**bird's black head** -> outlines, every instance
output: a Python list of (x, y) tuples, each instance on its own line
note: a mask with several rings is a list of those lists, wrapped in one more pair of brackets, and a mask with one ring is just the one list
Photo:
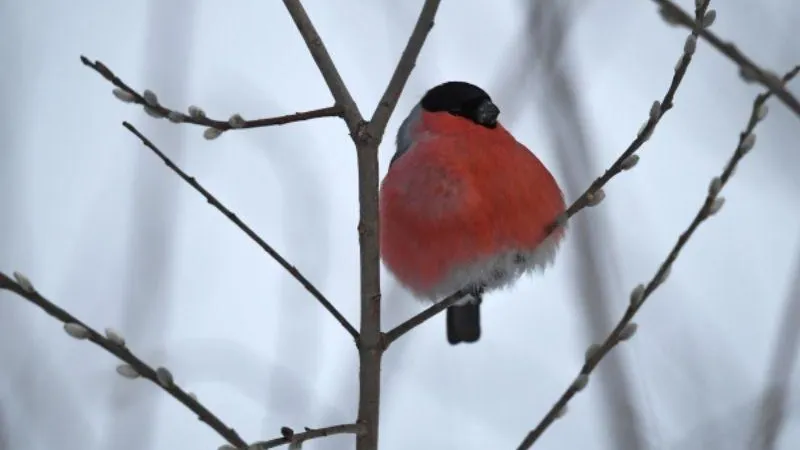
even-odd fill
[(427, 92), (420, 102), (423, 109), (430, 112), (445, 112), (468, 119), (477, 124), (489, 128), (495, 128), (497, 124), (497, 119), (500, 112), (498, 107), (493, 103), (490, 97), (484, 90), (470, 83), (458, 81), (452, 81), (438, 85)]

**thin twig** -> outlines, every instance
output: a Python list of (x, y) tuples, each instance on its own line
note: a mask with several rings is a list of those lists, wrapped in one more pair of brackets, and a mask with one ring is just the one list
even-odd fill
[(461, 290), (435, 303), (421, 312), (413, 316), (385, 333), (385, 348), (404, 335), (415, 328), (443, 311), (469, 293), (465, 290)]
[(198, 419), (205, 423), (231, 444), (239, 448), (246, 448), (247, 444), (234, 429), (228, 426), (204, 406), (173, 382), (164, 384), (159, 381), (156, 370), (132, 353), (124, 344), (120, 345), (113, 340), (105, 337), (83, 322), (68, 312), (49, 301), (30, 286), (25, 287), (0, 271), (0, 290), (7, 290), (13, 292), (34, 304), (51, 316), (65, 324), (76, 324), (86, 330), (86, 339), (101, 347), (129, 365), (140, 375), (158, 386), (197, 415)]
[[(766, 88), (800, 118), (800, 101), (781, 85), (780, 78), (772, 72), (761, 68), (742, 52), (732, 43), (724, 41), (707, 28), (700, 28), (699, 36), (704, 39), (713, 47), (737, 65), (740, 69), (743, 77), (749, 81), (756, 81)], [(698, 24), (693, 18), (671, 0), (652, 0), (662, 8), (662, 15), (669, 17), (670, 21), (674, 20), (677, 24), (694, 30)]]
[(353, 138), (356, 139), (364, 122), (360, 112), (339, 73), (322, 40), (300, 1), (301, 0), (284, 0), (284, 4), (302, 37), (337, 105), (341, 107), (343, 112), (343, 117)]
[[(640, 285), (632, 291), (630, 304), (620, 320), (602, 344), (587, 353), (587, 358), (576, 379), (566, 390), (541, 421), (523, 440), (517, 450), (529, 449), (551, 424), (559, 417), (569, 401), (578, 392), (585, 387), (589, 376), (605, 356), (618, 344), (623, 341), (623, 333), (644, 303), (655, 290), (666, 281), (672, 266), (683, 248), (699, 226), (715, 213), (721, 207), (722, 198), (717, 195), (724, 188), (740, 161), (754, 143), (755, 136), (752, 134), (755, 127), (763, 117), (762, 107), (772, 94), (768, 91), (756, 97), (747, 125), (740, 135), (737, 147), (721, 174), (711, 182), (706, 198), (688, 227), (680, 236), (668, 255), (654, 275), (646, 285)], [(785, 75), (782, 82), (787, 82), (800, 71), (800, 65)]]
[(387, 87), (376, 108), (369, 123), (369, 132), (373, 137), (382, 136), (411, 72), (414, 68), (418, 57), (430, 31), (434, 25), (434, 18), (440, 4), (440, 0), (434, 0), (425, 2), (410, 37)]
[(290, 433), (290, 436), (284, 436), (279, 438), (275, 438), (270, 440), (253, 443), (249, 449), (255, 450), (275, 448), (287, 444), (300, 444), (306, 441), (318, 438), (341, 434), (360, 434), (364, 432), (365, 426), (358, 424), (343, 424), (316, 429), (305, 428), (306, 431), (301, 433)]
[[(649, 140), (663, 116), (674, 106), (673, 101), (679, 87), (684, 78), (693, 56), (694, 50), (686, 51), (689, 47), (685, 45), (683, 54), (676, 68), (672, 79), (667, 91), (659, 103), (658, 111), (651, 110), (650, 116), (645, 124), (636, 137), (626, 149), (599, 178), (592, 182), (585, 192), (568, 207), (565, 213), (565, 218), (569, 219), (578, 212), (587, 207), (592, 196), (602, 189), (611, 179), (623, 171), (627, 161)], [(709, 5), (709, 0), (706, 0), (696, 11), (698, 22), (702, 19)], [(694, 29), (688, 39), (696, 39), (700, 30)], [(550, 225), (551, 230), (558, 228), (559, 220)]]
[(80, 56), (81, 61), (85, 66), (89, 67), (102, 76), (116, 87), (128, 95), (130, 103), (147, 107), (149, 115), (165, 118), (175, 117), (179, 119), (180, 123), (186, 123), (213, 128), (223, 131), (227, 131), (235, 129), (244, 129), (259, 128), (329, 117), (342, 117), (343, 113), (342, 108), (334, 106), (280, 116), (250, 120), (244, 120), (233, 126), (230, 120), (221, 121), (202, 116), (188, 115), (166, 107), (160, 104), (151, 104), (147, 102), (142, 94), (132, 88), (112, 72), (105, 64), (98, 60), (92, 61), (84, 56)]
[(128, 122), (123, 122), (123, 126), (140, 139), (143, 144), (160, 158), (165, 164), (169, 168), (199, 193), (215, 208), (224, 215), (297, 280), (344, 328), (357, 342), (359, 336), (358, 332), (349, 322), (315, 286), (307, 279), (292, 265), (260, 237), (254, 231), (218, 200), (207, 190), (192, 177), (188, 175), (171, 160), (147, 138)]
[[(548, 233), (551, 233), (560, 227), (567, 220), (586, 207), (590, 206), (590, 200), (599, 191), (615, 176), (623, 171), (629, 158), (650, 138), (661, 119), (673, 106), (674, 97), (681, 83), (692, 60), (693, 52), (684, 51), (680, 61), (675, 70), (670, 86), (660, 102), (657, 113), (651, 115), (632, 143), (628, 147), (606, 171), (589, 186), (583, 194), (571, 204), (560, 218), (548, 226)], [(440, 313), (457, 301), (461, 293), (457, 292), (440, 301), (394, 328), (386, 334), (387, 346), (393, 341)], [(708, 6), (707, 0), (702, 9), (697, 9), (704, 14)], [(693, 32), (690, 39), (696, 38), (698, 32)]]

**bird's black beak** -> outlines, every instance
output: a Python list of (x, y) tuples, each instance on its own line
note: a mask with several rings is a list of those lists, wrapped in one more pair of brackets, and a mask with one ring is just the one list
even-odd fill
[(477, 123), (490, 128), (496, 127), (498, 118), (500, 111), (498, 107), (490, 100), (486, 100), (481, 103), (475, 111), (475, 115), (474, 119)]

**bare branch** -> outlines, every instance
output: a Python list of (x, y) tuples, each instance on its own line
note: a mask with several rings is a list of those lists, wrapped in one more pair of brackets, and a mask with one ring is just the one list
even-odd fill
[[(756, 81), (766, 88), (800, 118), (800, 102), (787, 90), (781, 84), (780, 78), (773, 72), (761, 68), (743, 53), (732, 43), (724, 41), (704, 26), (699, 32), (699, 36), (704, 39), (722, 54), (739, 66), (742, 77), (749, 81)], [(662, 8), (661, 15), (669, 18), (670, 22), (692, 29), (696, 29), (698, 24), (702, 19), (694, 19), (690, 16), (671, 0), (652, 0)]]
[(438, 8), (439, 0), (426, 0), (417, 23), (384, 95), (374, 111), (375, 124), (365, 122), (336, 68), (320, 37), (299, 0), (283, 0), (285, 5), (308, 48), (337, 104), (343, 108), (344, 118), (357, 151), (359, 203), (359, 235), (360, 263), (361, 319), (358, 343), (359, 351), (359, 405), (357, 422), (366, 426), (366, 431), (357, 438), (356, 446), (357, 450), (377, 450), (378, 446), (380, 392), (381, 388), (380, 377), (382, 354), (385, 348), (384, 335), (380, 329), (381, 304), (380, 277), (380, 258), (378, 234), (378, 188), (379, 184), (378, 147), (389, 119), (433, 22), (433, 18)]
[(460, 290), (436, 303), (385, 333), (384, 346), (387, 348), (392, 343), (407, 333), (435, 316), (445, 310), (450, 306), (469, 293), (465, 290)]
[[(652, 135), (661, 118), (673, 107), (674, 98), (692, 60), (694, 49), (689, 42), (697, 37), (699, 30), (695, 29), (691, 33), (684, 48), (684, 52), (679, 61), (669, 87), (658, 105), (654, 104), (651, 109), (649, 118), (630, 145), (603, 174), (593, 182), (585, 192), (568, 207), (565, 213), (565, 218), (569, 219), (578, 212), (590, 205), (592, 199), (612, 178), (627, 168), (627, 164), (633, 156)], [(701, 6), (696, 9), (696, 14), (699, 23), (707, 10), (710, 0), (706, 0)], [(559, 220), (550, 225), (551, 231), (559, 226)]]
[(274, 249), (261, 238), (247, 225), (226, 207), (192, 177), (188, 175), (171, 160), (147, 138), (128, 122), (123, 122), (123, 126), (138, 137), (143, 144), (154, 153), (176, 174), (199, 193), (214, 207), (224, 215), (288, 272), (335, 318), (354, 339), (358, 342), (359, 335), (357, 331), (349, 322), (315, 286)]
[(417, 59), (430, 31), (434, 24), (434, 19), (441, 0), (425, 1), (413, 31), (403, 52), (391, 79), (370, 120), (370, 134), (374, 137), (382, 136), (388, 122), (409, 77), (416, 64)]
[(364, 432), (365, 428), (362, 424), (343, 424), (317, 429), (305, 428), (305, 432), (296, 434), (289, 429), (282, 437), (273, 439), (266, 441), (257, 442), (248, 447), (254, 450), (275, 448), (287, 444), (300, 444), (306, 441), (318, 438), (341, 434), (360, 434)]
[(341, 107), (343, 112), (343, 117), (353, 138), (356, 139), (364, 122), (358, 107), (350, 94), (322, 40), (299, 0), (284, 0), (284, 4), (308, 48), (337, 105)]
[(176, 110), (168, 108), (158, 103), (152, 104), (141, 94), (132, 88), (117, 76), (101, 61), (92, 61), (84, 56), (80, 56), (81, 62), (95, 71), (115, 86), (121, 93), (115, 91), (115, 95), (122, 96), (129, 102), (145, 107), (149, 115), (156, 117), (167, 118), (176, 122), (193, 124), (217, 129), (221, 131), (228, 131), (234, 129), (244, 129), (259, 128), (329, 117), (342, 117), (343, 112), (340, 107), (334, 106), (274, 117), (251, 120), (243, 120), (237, 124), (231, 119), (223, 121), (209, 118), (204, 115), (185, 114)]
[(246, 448), (247, 445), (234, 429), (225, 424), (195, 398), (173, 382), (170, 375), (167, 383), (164, 379), (163, 370), (156, 370), (132, 353), (118, 336), (105, 337), (86, 324), (69, 313), (51, 302), (37, 292), (26, 278), (18, 278), (17, 282), (0, 271), (0, 290), (8, 290), (26, 299), (40, 308), (51, 316), (65, 324), (65, 328), (71, 325), (73, 330), (77, 326), (85, 336), (81, 337), (87, 339), (128, 364), (138, 375), (147, 379), (158, 386), (197, 415), (198, 419), (205, 423), (231, 444), (240, 448)]
[[(721, 174), (711, 181), (706, 198), (690, 224), (680, 236), (668, 255), (651, 279), (646, 285), (640, 285), (633, 289), (629, 305), (619, 322), (601, 345), (593, 345), (587, 352), (586, 360), (574, 382), (570, 385), (537, 426), (523, 440), (517, 450), (529, 449), (551, 424), (562, 415), (569, 401), (574, 395), (585, 387), (589, 376), (605, 356), (619, 343), (630, 338), (635, 330), (632, 320), (647, 299), (667, 278), (682, 249), (700, 225), (719, 211), (723, 204), (724, 198), (717, 196), (727, 183), (739, 162), (752, 147), (755, 141), (754, 128), (763, 118), (762, 107), (772, 94), (768, 91), (756, 97), (747, 125), (741, 134), (736, 148)], [(785, 75), (782, 82), (788, 81), (800, 72), (800, 65)]]

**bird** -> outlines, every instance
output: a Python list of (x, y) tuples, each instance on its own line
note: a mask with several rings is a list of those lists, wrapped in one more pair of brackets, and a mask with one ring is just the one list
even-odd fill
[(395, 151), (379, 190), (379, 232), (381, 261), (393, 277), (417, 299), (433, 303), (459, 292), (463, 294), (446, 312), (446, 336), (451, 345), (477, 342), (481, 336), (480, 308), (485, 294), (512, 285), (524, 275), (551, 266), (566, 232), (564, 195), (554, 177), (537, 156), (515, 138), (498, 120), (500, 109), (482, 88), (465, 81), (447, 81), (429, 89), (401, 123), (395, 139)]

